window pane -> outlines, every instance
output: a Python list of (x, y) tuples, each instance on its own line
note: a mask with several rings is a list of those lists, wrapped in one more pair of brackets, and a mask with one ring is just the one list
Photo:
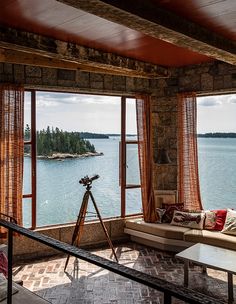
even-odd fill
[[(97, 174), (101, 177), (92, 183), (92, 191), (102, 217), (120, 216), (120, 210), (119, 163), (120, 115), (120, 97), (56, 93), (37, 92), (37, 131), (41, 131), (37, 137), (37, 148), (38, 152), (37, 165), (37, 225), (39, 226), (64, 223), (76, 221), (78, 215), (85, 189), (78, 181), (86, 175), (91, 176)], [(77, 154), (73, 152), (73, 144), (80, 144), (80, 140), (76, 137), (75, 141), (71, 139), (71, 132), (86, 132), (103, 134), (110, 134), (99, 138), (86, 138), (95, 148), (96, 152), (103, 152), (102, 156), (72, 158)], [(50, 159), (47, 157), (59, 152), (65, 154), (72, 154), (71, 158), (66, 158)], [(94, 212), (91, 200), (87, 209)], [(42, 151), (42, 147), (48, 149)]]
[(32, 203), (32, 199), (30, 198), (23, 198), (23, 226), (26, 228), (30, 228), (32, 225), (31, 217)]
[(31, 92), (25, 92), (24, 98), (25, 96), (24, 105), (24, 140), (26, 141), (30, 141), (31, 139), (30, 128), (31, 130)]
[(31, 164), (31, 145), (24, 145), (24, 164), (23, 181), (23, 194), (30, 194), (32, 193), (31, 176), (32, 173), (31, 168), (32, 167)]
[(137, 129), (136, 110), (136, 101), (135, 99), (127, 98), (126, 101), (126, 139), (129, 140), (136, 140), (137, 138)]
[(197, 97), (197, 111), (198, 153), (198, 160), (201, 198), (204, 209), (215, 209), (236, 208), (235, 198), (236, 194), (236, 140), (235, 136), (236, 130), (236, 125), (235, 121), (236, 111), (235, 94), (226, 94), (228, 95), (209, 96)]
[(141, 190), (140, 188), (137, 188), (133, 189), (126, 189), (126, 215), (140, 213), (142, 212), (142, 207)]
[(138, 149), (138, 144), (126, 144), (126, 184), (129, 185), (133, 184), (134, 185), (140, 185), (140, 175), (139, 168)]

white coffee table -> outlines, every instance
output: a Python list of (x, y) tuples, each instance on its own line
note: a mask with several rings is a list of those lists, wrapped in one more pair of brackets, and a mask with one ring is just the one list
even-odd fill
[(177, 254), (176, 253), (176, 257), (184, 260), (184, 284), (187, 288), (188, 284), (188, 276), (189, 262), (193, 262), (203, 266), (203, 269), (205, 272), (207, 267), (227, 272), (228, 276), (228, 303), (232, 303), (234, 299), (233, 294), (233, 274), (236, 274), (236, 251), (226, 249), (214, 246), (198, 243)]

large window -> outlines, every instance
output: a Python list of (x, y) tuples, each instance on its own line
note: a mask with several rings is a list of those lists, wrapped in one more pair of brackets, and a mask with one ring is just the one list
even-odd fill
[[(88, 95), (32, 91), (26, 92), (25, 113), (25, 150), (24, 173), (24, 226), (32, 227), (66, 223), (75, 221), (79, 211), (85, 189), (79, 182), (80, 178), (97, 174), (101, 177), (93, 183), (92, 191), (103, 218), (132, 214), (141, 212), (141, 203), (137, 141), (137, 134), (135, 100), (123, 97)], [(94, 210), (90, 201), (88, 211), (92, 211), (86, 219), (93, 219)], [(102, 155), (95, 156), (95, 150)]]
[(204, 209), (236, 208), (236, 203), (235, 199), (236, 195), (236, 119), (236, 94), (225, 95), (204, 97), (197, 98), (198, 104), (198, 147), (199, 169), (201, 196)]

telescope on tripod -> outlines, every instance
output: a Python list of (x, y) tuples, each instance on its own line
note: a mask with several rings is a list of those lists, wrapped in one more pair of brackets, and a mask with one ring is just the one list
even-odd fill
[[(80, 210), (78, 215), (77, 220), (74, 231), (72, 237), (71, 245), (75, 245), (77, 242), (77, 246), (78, 246), (82, 233), (85, 219), (87, 212), (89, 198), (91, 198), (92, 202), (98, 218), (102, 227), (109, 245), (114, 255), (117, 262), (118, 262), (118, 258), (117, 257), (111, 240), (103, 221), (96, 203), (92, 193), (91, 190), (93, 181), (98, 179), (100, 175), (95, 175), (91, 177), (87, 175), (85, 176), (79, 180), (79, 183), (86, 187), (86, 190), (84, 194)], [(68, 255), (67, 258), (64, 269), (65, 272), (69, 261), (70, 255)]]
[(80, 179), (79, 181), (80, 185), (81, 183), (82, 185), (87, 187), (87, 186), (92, 184), (93, 181), (99, 178), (99, 175), (95, 175), (91, 177), (86, 176)]

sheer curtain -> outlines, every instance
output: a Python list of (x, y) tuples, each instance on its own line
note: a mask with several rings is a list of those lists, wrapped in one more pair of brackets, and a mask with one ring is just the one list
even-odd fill
[[(4, 84), (0, 84), (0, 159), (1, 163), (0, 172), (0, 212), (12, 217), (16, 220), (20, 226), (22, 223), (22, 197), (23, 175), (24, 138), (23, 133), (24, 89), (20, 86)], [(4, 233), (3, 229), (0, 232), (2, 237)]]
[(152, 166), (153, 159), (152, 150), (152, 137), (151, 133), (152, 129), (151, 121), (150, 96), (146, 95), (137, 95), (136, 98), (136, 104), (137, 124), (138, 142), (139, 162), (140, 168), (141, 188), (142, 198), (143, 214), (145, 222), (155, 222), (156, 220), (155, 206), (152, 175), (153, 173)]
[(178, 194), (179, 202), (184, 203), (184, 208), (192, 210), (201, 210), (202, 206), (200, 194), (199, 176), (198, 167), (198, 160), (197, 137), (197, 114), (196, 93), (183, 93), (178, 95)]

